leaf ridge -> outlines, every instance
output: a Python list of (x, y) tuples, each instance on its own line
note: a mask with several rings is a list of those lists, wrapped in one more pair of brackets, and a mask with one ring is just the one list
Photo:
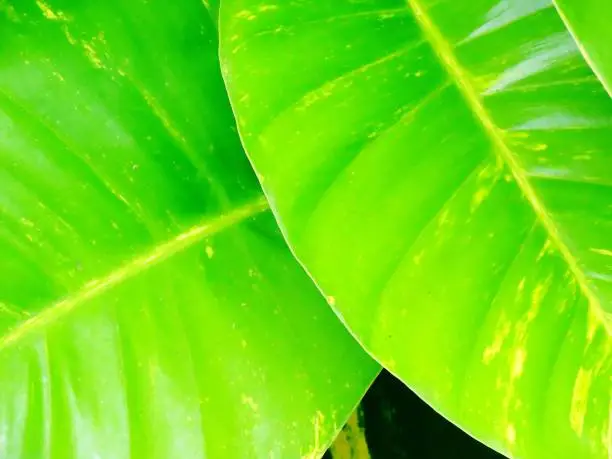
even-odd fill
[(142, 254), (136, 256), (126, 262), (121, 266), (103, 277), (89, 281), (76, 292), (54, 303), (37, 315), (23, 322), (11, 330), (7, 334), (0, 338), (0, 351), (10, 346), (24, 337), (53, 323), (77, 307), (85, 301), (95, 297), (157, 264), (188, 248), (206, 237), (213, 235), (260, 213), (266, 211), (269, 207), (265, 197), (261, 196), (256, 199), (226, 213), (212, 218), (208, 218), (171, 239), (156, 246)]
[(609, 88), (607, 84), (603, 83), (606, 81), (599, 67), (593, 59), (590, 53), (589, 53), (580, 39), (573, 25), (565, 13), (558, 0), (551, 0), (562, 21), (585, 60), (598, 79), (602, 84), (608, 94), (612, 97), (612, 88)]
[(612, 334), (604, 315), (599, 298), (590, 287), (586, 276), (580, 267), (577, 260), (563, 241), (558, 228), (530, 183), (519, 160), (507, 145), (500, 130), (494, 123), (492, 118), (479, 95), (473, 86), (468, 75), (459, 62), (452, 49), (451, 45), (433, 21), (422, 4), (422, 0), (406, 0), (407, 6), (413, 11), (415, 19), (429, 43), (445, 69), (456, 82), (456, 86), (492, 143), (497, 155), (508, 167), (519, 188), (531, 206), (537, 218), (545, 230), (551, 243), (560, 253), (588, 301), (593, 313), (606, 329), (608, 334)]

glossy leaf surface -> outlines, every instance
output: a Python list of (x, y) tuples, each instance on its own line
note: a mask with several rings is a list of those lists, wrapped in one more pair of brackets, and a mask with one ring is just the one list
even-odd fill
[(605, 0), (553, 0), (567, 27), (573, 34), (583, 53), (601, 80), (610, 95), (612, 95), (612, 14), (612, 2)]
[(610, 450), (612, 339), (607, 328), (612, 307), (612, 181), (612, 102), (578, 50), (550, 1), (361, 0), (274, 2), (258, 0), (226, 0), (220, 10), (222, 65), (243, 140), (290, 244), (335, 309), (370, 352), (440, 412), (498, 451), (519, 458), (607, 458)]
[(8, 459), (139, 458), (313, 458), (321, 455), (377, 373), (377, 367), (347, 333), (285, 246), (240, 146), (218, 66), (216, 28), (203, 3), (195, 1), (45, 1), (0, 2), (0, 311), (0, 457)]

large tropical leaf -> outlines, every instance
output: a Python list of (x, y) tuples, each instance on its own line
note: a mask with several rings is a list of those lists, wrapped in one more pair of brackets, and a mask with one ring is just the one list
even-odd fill
[(377, 367), (347, 333), (286, 248), (241, 149), (222, 84), (216, 53), (216, 29), (204, 5), (198, 1), (20, 1), (0, 3), (0, 303), (0, 453), (2, 459), (141, 458), (271, 458), (316, 457), (322, 453), (376, 374)]
[(576, 39), (582, 52), (600, 78), (610, 95), (612, 95), (612, 40), (612, 29), (610, 25), (612, 18), (612, 3), (608, 0), (554, 0), (562, 18)]
[(481, 440), (510, 456), (525, 458), (605, 458), (610, 452), (612, 345), (607, 315), (612, 311), (612, 179), (612, 102), (582, 57), (550, 1), (360, 0), (273, 2), (258, 0), (226, 0), (221, 6), (220, 21), (222, 64), (244, 143), (293, 249), (333, 306), (368, 350), (434, 407)]

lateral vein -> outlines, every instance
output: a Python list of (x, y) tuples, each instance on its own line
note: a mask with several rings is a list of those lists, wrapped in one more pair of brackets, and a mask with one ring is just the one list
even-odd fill
[(580, 267), (576, 259), (562, 239), (556, 224), (552, 219), (523, 171), (523, 167), (505, 142), (502, 135), (472, 84), (468, 75), (457, 59), (450, 44), (429, 16), (426, 10), (422, 5), (420, 0), (406, 0), (407, 6), (411, 8), (418, 23), (440, 61), (447, 71), (455, 81), (463, 97), (493, 143), (494, 149), (499, 156), (508, 167), (517, 184), (534, 211), (537, 218), (547, 233), (551, 243), (560, 253), (588, 301), (593, 313), (610, 335), (611, 333), (599, 299), (590, 286), (587, 277)]
[(269, 208), (265, 197), (260, 197), (229, 212), (204, 221), (196, 225), (167, 241), (155, 246), (150, 250), (131, 259), (102, 278), (91, 280), (74, 293), (56, 302), (35, 316), (23, 322), (0, 338), (0, 351), (20, 340), (25, 336), (42, 329), (68, 314), (82, 303), (95, 297), (186, 249), (205, 238), (220, 232), (247, 219), (265, 211)]

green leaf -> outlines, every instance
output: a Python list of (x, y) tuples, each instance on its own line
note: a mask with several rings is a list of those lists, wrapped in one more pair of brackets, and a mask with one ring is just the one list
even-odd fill
[(0, 457), (13, 459), (132, 458), (314, 458), (323, 452), (379, 370), (344, 329), (288, 251), (240, 146), (218, 66), (216, 28), (203, 3), (196, 1), (20, 1), (0, 3), (0, 308)]
[(575, 38), (582, 53), (600, 79), (610, 95), (612, 96), (612, 46), (612, 30), (610, 23), (612, 16), (612, 3), (607, 0), (553, 0), (564, 22)]
[(583, 59), (550, 1), (360, 0), (274, 2), (259, 0), (227, 0), (221, 5), (220, 22), (222, 65), (243, 141), (292, 248), (354, 334), (376, 358), (438, 410), (479, 439), (509, 456), (525, 458), (606, 458), (610, 451), (612, 344), (607, 316), (612, 310), (612, 180), (612, 102)]

